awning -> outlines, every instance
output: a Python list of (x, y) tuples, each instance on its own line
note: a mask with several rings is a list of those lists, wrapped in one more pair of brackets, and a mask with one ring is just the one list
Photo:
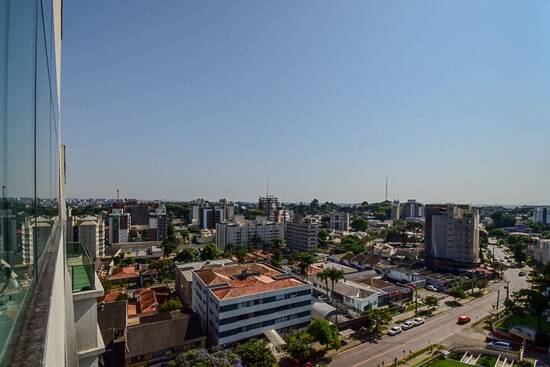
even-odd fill
[(280, 347), (281, 346), (286, 345), (286, 343), (279, 333), (275, 330), (271, 329), (266, 331), (265, 330), (264, 334), (269, 341), (276, 347)]

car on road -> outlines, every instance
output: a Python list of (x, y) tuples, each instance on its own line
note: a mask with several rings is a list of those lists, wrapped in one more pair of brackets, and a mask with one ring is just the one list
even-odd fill
[(487, 343), (487, 348), (493, 349), (506, 350), (512, 350), (512, 344), (504, 341), (495, 341)]
[(402, 331), (401, 327), (395, 326), (389, 329), (391, 330), (388, 331), (388, 335), (393, 336), (401, 333)]
[(460, 315), (458, 318), (458, 324), (462, 325), (470, 322), (471, 320), (471, 318), (467, 315)]
[(427, 290), (435, 292), (438, 292), (438, 290), (435, 286), (431, 285), (427, 285), (426, 288)]
[(415, 323), (411, 320), (407, 320), (401, 325), (401, 329), (404, 330), (408, 330), (416, 326)]
[(526, 275), (526, 272), (522, 271), (521, 271), (517, 274), (522, 277)]
[(416, 319), (412, 320), (415, 326), (419, 326), (424, 324), (424, 319), (422, 318), (414, 318)]

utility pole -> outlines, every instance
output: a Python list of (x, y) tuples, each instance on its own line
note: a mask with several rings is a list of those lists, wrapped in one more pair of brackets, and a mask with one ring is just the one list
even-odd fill
[(498, 311), (499, 306), (500, 296), (500, 290), (501, 289), (497, 290), (497, 297), (496, 308)]
[(509, 300), (509, 285), (510, 281), (507, 280), (506, 283), (506, 300)]

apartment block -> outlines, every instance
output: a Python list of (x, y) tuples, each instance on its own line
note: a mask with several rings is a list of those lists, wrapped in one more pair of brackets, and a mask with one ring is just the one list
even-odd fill
[(318, 220), (315, 218), (305, 218), (295, 217), (293, 222), (285, 224), (285, 239), (287, 247), (292, 250), (300, 252), (303, 251), (312, 251), (318, 244), (318, 234), (320, 225)]
[(480, 250), (479, 243), (479, 221), (480, 219), (478, 210), (468, 205), (442, 204), (426, 205), (425, 240), (425, 260), (427, 268), (435, 268), (439, 267), (448, 268), (460, 268), (472, 266), (480, 261), (479, 254)]
[(550, 207), (535, 207), (533, 213), (533, 222), (543, 224), (550, 225)]
[(547, 264), (550, 260), (550, 239), (542, 239), (538, 238), (534, 243), (528, 245), (528, 250), (531, 256), (537, 261), (543, 264)]
[(206, 333), (208, 342), (212, 346), (228, 346), (247, 339), (260, 336), (266, 332), (273, 331), (280, 333), (285, 333), (291, 330), (305, 328), (310, 321), (311, 317), (312, 290), (311, 285), (290, 274), (286, 274), (275, 268), (262, 263), (252, 263), (198, 270), (193, 272), (193, 285), (192, 306), (193, 310), (200, 315), (203, 328)]
[(259, 210), (263, 211), (264, 213), (269, 219), (274, 220), (277, 213), (277, 211), (279, 207), (279, 203), (278, 198), (275, 197), (271, 195), (267, 195), (264, 197), (260, 197), (258, 202), (258, 206)]
[(329, 224), (329, 228), (336, 231), (341, 232), (348, 232), (350, 229), (350, 217), (349, 213), (341, 212), (332, 212), (329, 216), (330, 221)]
[(198, 199), (192, 202), (191, 211), (191, 223), (199, 226), (203, 229), (212, 229), (216, 228), (216, 224), (221, 222), (233, 220), (235, 207), (234, 203), (223, 199), (217, 202), (210, 202), (202, 199)]
[(129, 242), (129, 234), (131, 226), (131, 217), (129, 213), (124, 212), (124, 208), (116, 208), (114, 207), (109, 215), (108, 219), (109, 227), (109, 244), (118, 243), (125, 243)]
[(259, 217), (252, 221), (246, 220), (240, 216), (236, 216), (234, 222), (225, 222), (216, 224), (216, 243), (219, 248), (224, 249), (227, 244), (241, 245), (250, 245), (259, 246), (270, 242), (277, 238), (284, 239), (284, 225), (273, 221), (268, 220), (264, 217)]
[[(166, 207), (164, 205), (160, 205), (160, 206), (154, 209), (149, 215), (149, 241), (162, 241), (166, 240), (168, 236), (167, 232), (168, 226), (166, 211)], [(132, 222), (133, 224), (133, 217)]]
[(34, 265), (35, 249), (37, 254), (41, 253), (50, 237), (54, 223), (54, 218), (40, 217), (35, 219), (28, 217), (22, 224), (22, 229), (23, 265)]

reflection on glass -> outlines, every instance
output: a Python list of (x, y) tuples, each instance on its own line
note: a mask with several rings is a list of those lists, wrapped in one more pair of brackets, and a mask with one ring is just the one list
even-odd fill
[(53, 43), (52, 7), (51, 0), (0, 0), (0, 80), (0, 183), (2, 187), (0, 202), (0, 364), (5, 363), (11, 352), (8, 347), (17, 336), (18, 324), (24, 317), (24, 304), (36, 280), (36, 269), (39, 257), (48, 242), (58, 213), (58, 132), (58, 110)]

